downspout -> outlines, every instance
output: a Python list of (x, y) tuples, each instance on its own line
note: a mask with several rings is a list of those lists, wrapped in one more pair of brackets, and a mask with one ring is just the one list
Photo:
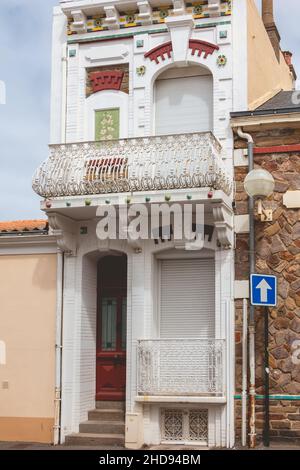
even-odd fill
[[(250, 374), (249, 397), (249, 405), (250, 409), (249, 424), (250, 429), (249, 438), (249, 442), (250, 448), (255, 448), (256, 442), (255, 404), (256, 399), (255, 394), (255, 310), (254, 306), (250, 304), (249, 327), (249, 366)], [(255, 273), (255, 232), (254, 209), (254, 201), (253, 197), (248, 197), (249, 223), (249, 253), (250, 275)], [(248, 145), (248, 172), (252, 171), (254, 168), (254, 142), (251, 135), (242, 131), (241, 127), (238, 127), (237, 133), (240, 138), (247, 141)]]
[(61, 438), (61, 406), (62, 384), (62, 340), (63, 318), (64, 271), (64, 253), (59, 250), (57, 254), (57, 298), (56, 321), (56, 335), (55, 354), (56, 358), (55, 381), (55, 407), (54, 430), (54, 445), (60, 444)]
[(247, 379), (248, 357), (247, 351), (248, 347), (248, 303), (246, 297), (243, 301), (243, 321), (242, 344), (242, 446), (246, 448), (247, 442)]

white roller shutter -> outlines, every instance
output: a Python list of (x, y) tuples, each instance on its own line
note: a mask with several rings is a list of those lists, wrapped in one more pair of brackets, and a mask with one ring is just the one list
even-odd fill
[(214, 259), (174, 259), (170, 260), (161, 260), (161, 278), (160, 307), (160, 338), (214, 338), (215, 328), (215, 278)]
[(156, 134), (171, 134), (197, 132), (205, 132), (213, 129), (213, 82), (211, 76), (201, 76), (196, 76), (160, 79), (156, 80), (155, 93), (155, 110)]

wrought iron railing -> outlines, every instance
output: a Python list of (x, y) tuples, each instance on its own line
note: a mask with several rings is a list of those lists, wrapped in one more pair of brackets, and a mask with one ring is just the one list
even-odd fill
[(137, 353), (138, 363), (137, 367), (138, 375), (137, 386), (139, 395), (165, 396), (169, 395), (174, 396), (199, 396), (216, 397), (225, 395), (225, 341), (214, 339), (158, 339), (154, 340), (138, 340)]
[(230, 196), (232, 186), (231, 179), (226, 172), (221, 159), (221, 146), (211, 133), (202, 133), (148, 137), (96, 142), (85, 142), (56, 145), (50, 145), (50, 156), (37, 170), (33, 178), (33, 190), (41, 196), (46, 198), (53, 197), (143, 191), (206, 187), (223, 191)]

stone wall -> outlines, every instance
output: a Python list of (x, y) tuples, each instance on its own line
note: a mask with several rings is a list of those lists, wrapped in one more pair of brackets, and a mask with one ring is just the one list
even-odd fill
[[(269, 309), (270, 390), (270, 394), (284, 396), (285, 400), (272, 400), (270, 410), (271, 434), (274, 439), (300, 439), (300, 401), (288, 401), (289, 395), (300, 396), (300, 364), (296, 340), (300, 340), (300, 210), (287, 209), (283, 205), (283, 194), (288, 190), (300, 189), (300, 154), (282, 153), (260, 155), (255, 157), (255, 164), (271, 172), (276, 182), (274, 194), (263, 204), (266, 209), (273, 208), (273, 221), (269, 223), (262, 223), (257, 217), (255, 230), (256, 236), (256, 269), (258, 273), (272, 274), (278, 276), (278, 307)], [(260, 395), (264, 395), (263, 364), (263, 312), (256, 308), (256, 392)], [(245, 280), (249, 278), (249, 253), (248, 234), (238, 234), (236, 241), (236, 255), (235, 272), (236, 280)], [(242, 359), (241, 355), (242, 301), (236, 299), (236, 393), (241, 394), (241, 369)], [(236, 215), (248, 214), (247, 197), (243, 189), (243, 181), (248, 171), (247, 167), (235, 167), (236, 189)], [(263, 424), (263, 402), (258, 400), (257, 405), (257, 430), (260, 437)], [(237, 433), (240, 434), (239, 411), (237, 411)], [(236, 406), (238, 410), (241, 402), (237, 401)]]

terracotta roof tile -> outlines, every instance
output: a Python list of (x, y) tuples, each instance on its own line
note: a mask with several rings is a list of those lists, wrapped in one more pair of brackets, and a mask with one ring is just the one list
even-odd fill
[(46, 220), (36, 219), (38, 220), (22, 220), (14, 221), (0, 222), (0, 233), (24, 232), (43, 231), (47, 230), (48, 228), (48, 221)]

